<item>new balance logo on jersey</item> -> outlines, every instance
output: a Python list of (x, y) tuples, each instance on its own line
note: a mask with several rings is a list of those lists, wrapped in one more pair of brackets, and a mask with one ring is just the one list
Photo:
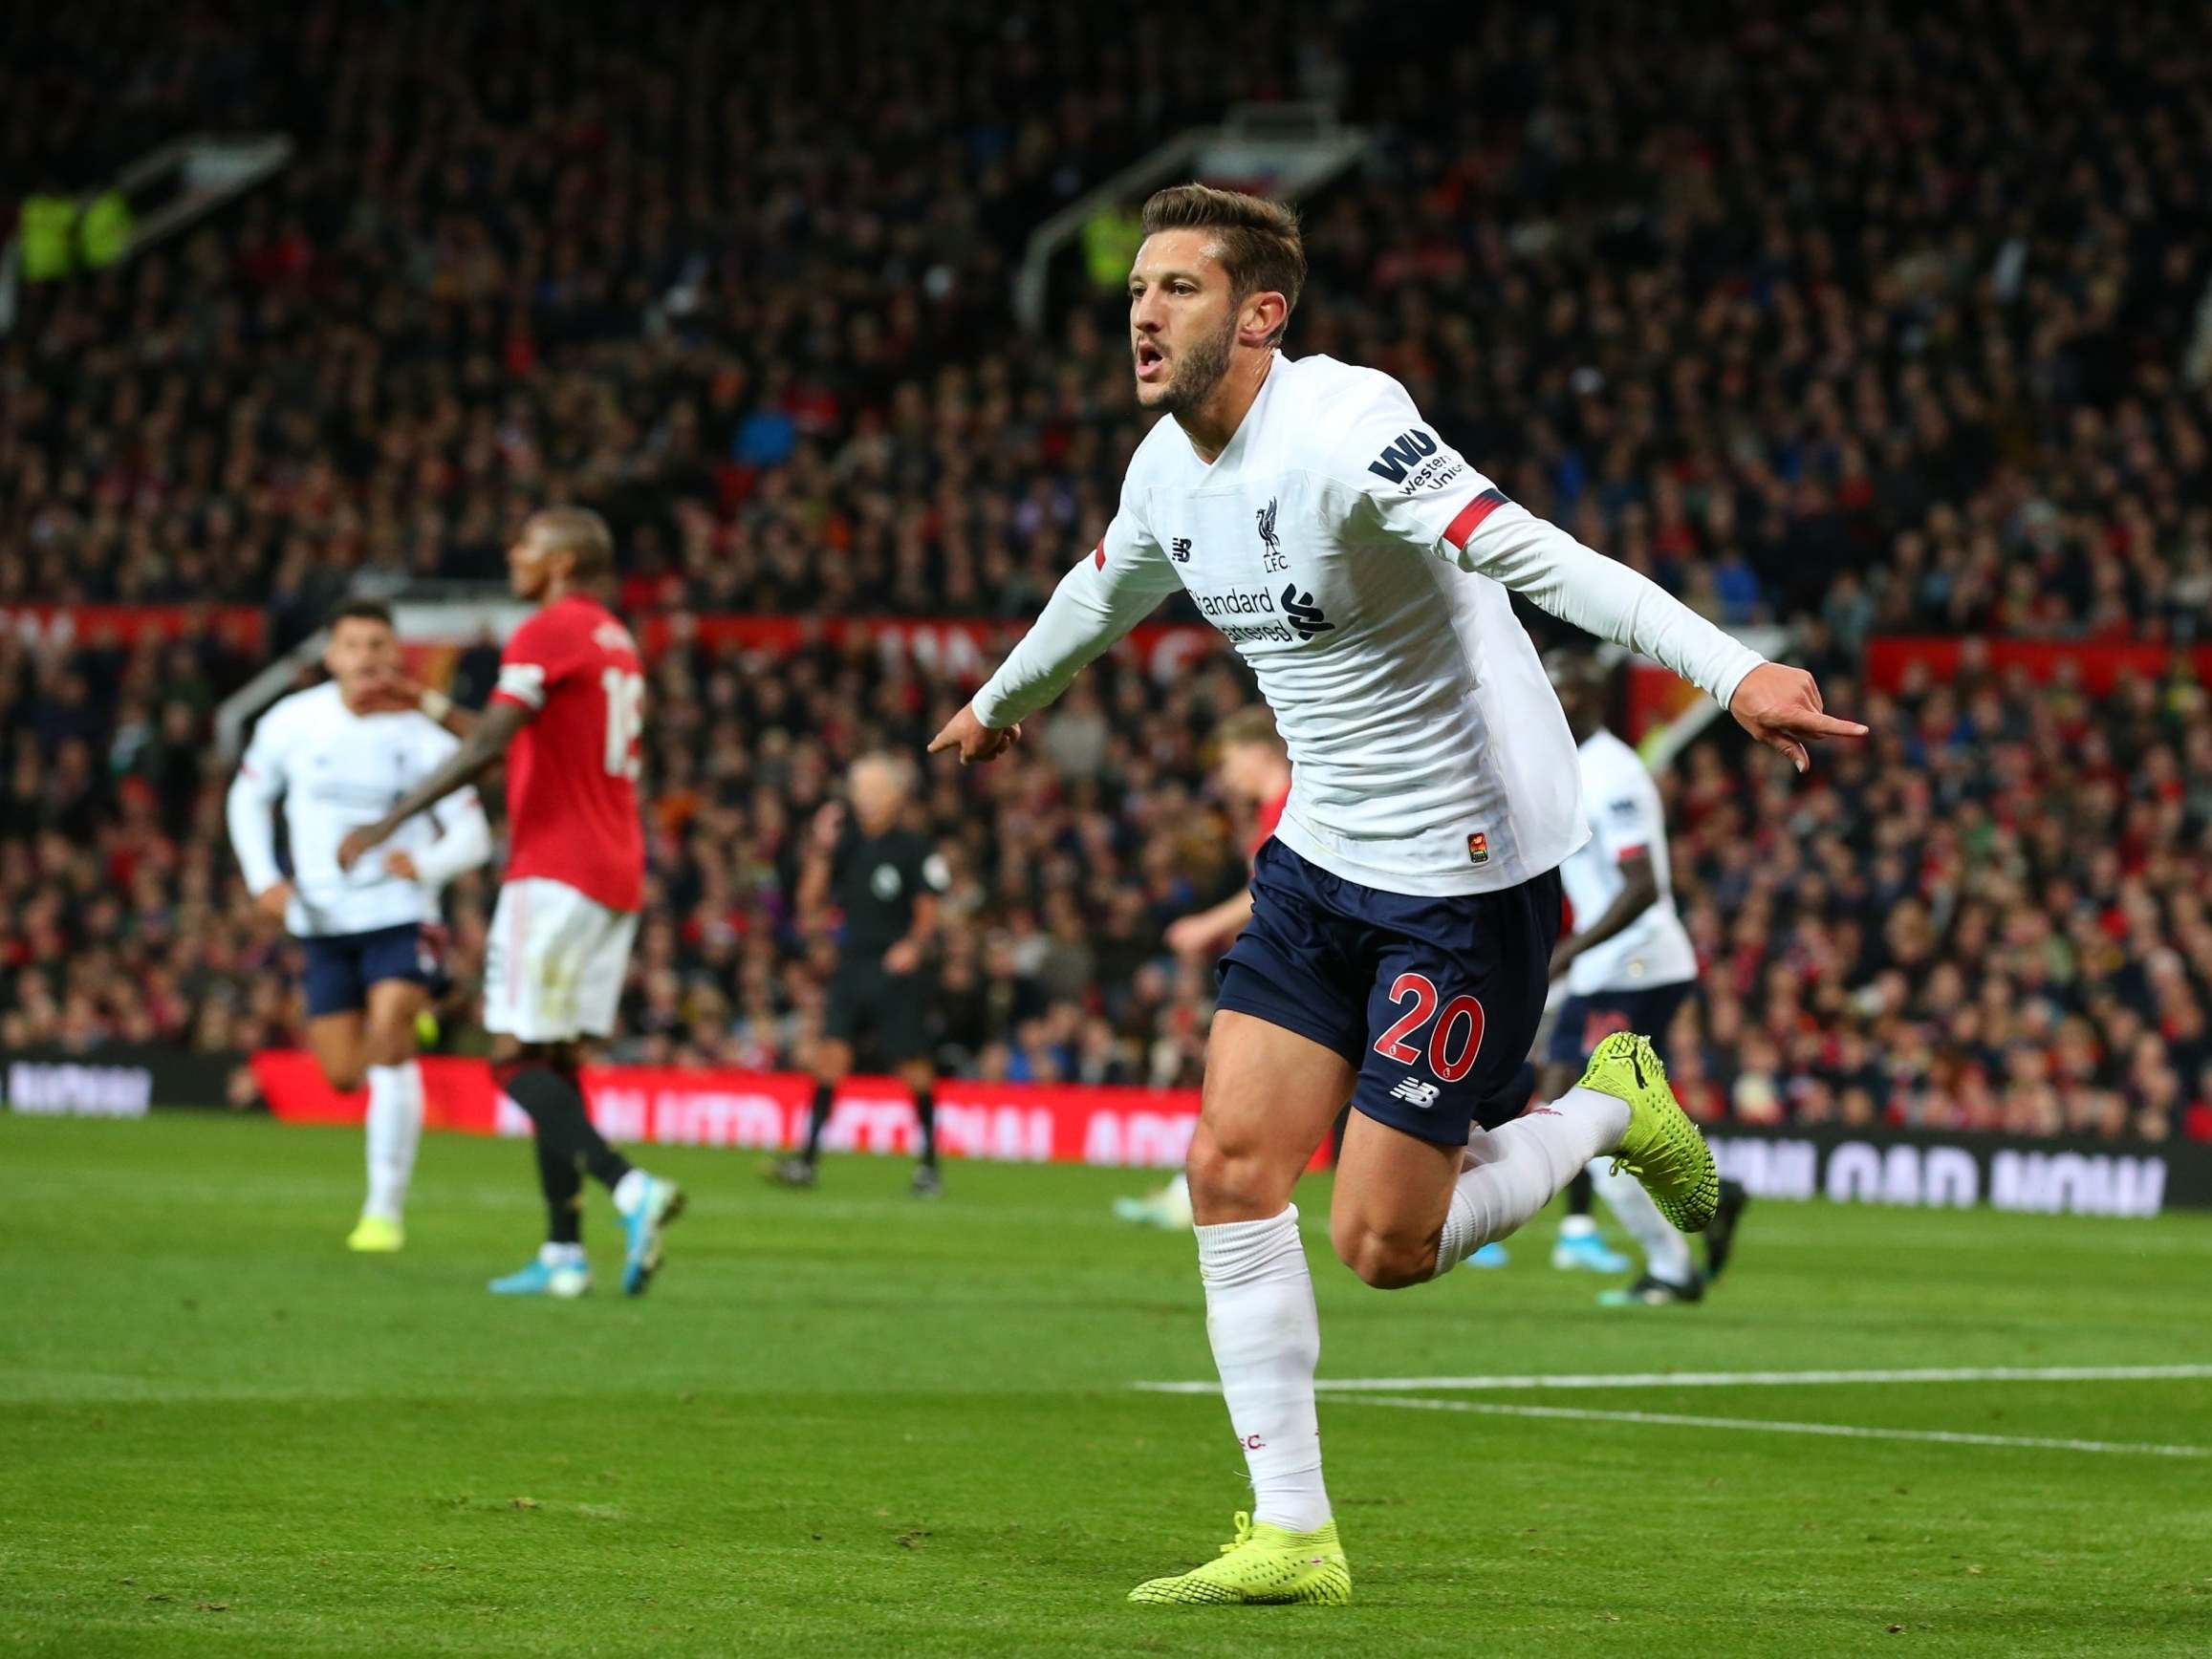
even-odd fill
[(1169, 550), (1171, 558), (1177, 563), (1188, 563), (1192, 553), (1192, 539), (1187, 537), (1176, 537), (1171, 540)]
[(1281, 603), (1292, 628), (1303, 641), (1309, 641), (1320, 633), (1334, 630), (1334, 625), (1327, 620), (1322, 608), (1316, 604), (1311, 592), (1299, 592), (1294, 584), (1286, 586), (1281, 595)]
[(1406, 1102), (1420, 1110), (1428, 1110), (1434, 1105), (1441, 1091), (1438, 1086), (1424, 1082), (1409, 1075), (1391, 1090), (1391, 1097)]
[(1278, 498), (1271, 498), (1266, 506), (1255, 513), (1257, 530), (1263, 545), (1263, 572), (1269, 574), (1279, 573), (1288, 569), (1287, 557), (1282, 553), (1275, 528), (1278, 507)]
[(1393, 484), (1403, 484), (1409, 469), (1438, 450), (1438, 441), (1425, 431), (1417, 428), (1401, 435), (1384, 449), (1379, 457), (1369, 464), (1370, 471)]

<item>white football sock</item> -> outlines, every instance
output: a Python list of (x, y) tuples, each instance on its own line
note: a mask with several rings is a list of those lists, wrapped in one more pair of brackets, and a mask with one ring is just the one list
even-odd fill
[(1545, 1207), (1596, 1153), (1617, 1147), (1629, 1125), (1629, 1104), (1617, 1097), (1576, 1085), (1556, 1101), (1534, 1109), (1496, 1130), (1476, 1131), (1467, 1148), (1475, 1166), (1464, 1170), (1454, 1185), (1431, 1278), (1440, 1277), (1486, 1243), (1511, 1234)]
[(363, 1213), (397, 1222), (401, 1218), (418, 1150), (423, 1115), (423, 1088), (419, 1066), (412, 1059), (397, 1066), (370, 1066), (365, 1069), (369, 1096), (366, 1122), (366, 1150), (369, 1193)]
[(583, 1246), (579, 1243), (561, 1243), (546, 1242), (539, 1247), (538, 1260), (550, 1268), (583, 1267), (588, 1264)]
[(1696, 1279), (1687, 1237), (1667, 1222), (1639, 1181), (1626, 1173), (1611, 1174), (1611, 1160), (1599, 1157), (1588, 1166), (1595, 1191), (1643, 1251), (1649, 1274), (1672, 1285), (1690, 1286)]
[(1208, 1333), (1234, 1433), (1244, 1451), (1254, 1490), (1252, 1518), (1297, 1533), (1318, 1529), (1332, 1518), (1322, 1476), (1313, 1380), (1319, 1353), (1318, 1323), (1309, 1265), (1298, 1231), (1295, 1205), (1269, 1219), (1196, 1226)]
[(632, 1167), (619, 1178), (612, 1190), (611, 1197), (618, 1213), (626, 1216), (633, 1212), (642, 1200), (650, 1178), (643, 1171)]

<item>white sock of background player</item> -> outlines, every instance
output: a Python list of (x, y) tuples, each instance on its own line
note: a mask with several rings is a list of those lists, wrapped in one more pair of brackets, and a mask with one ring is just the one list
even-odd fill
[(1233, 1428), (1246, 1458), (1254, 1490), (1252, 1519), (1297, 1532), (1316, 1530), (1332, 1518), (1322, 1476), (1313, 1382), (1319, 1350), (1319, 1331), (1311, 1275), (1292, 1204), (1271, 1218), (1195, 1227), (1206, 1303), (1208, 1335)]
[(424, 1107), (423, 1080), (418, 1063), (410, 1060), (397, 1066), (369, 1066), (366, 1071), (369, 1097), (366, 1124), (368, 1196), (363, 1213), (397, 1222), (401, 1219), (421, 1134)]
[(1629, 1125), (1629, 1104), (1616, 1096), (1576, 1086), (1555, 1101), (1536, 1108), (1496, 1130), (1475, 1131), (1466, 1150), (1472, 1166), (1464, 1169), (1454, 1186), (1431, 1278), (1442, 1276), (1486, 1243), (1508, 1236), (1541, 1211), (1595, 1154), (1617, 1147)]
[(1643, 1251), (1650, 1275), (1672, 1285), (1688, 1286), (1695, 1282), (1695, 1271), (1687, 1237), (1665, 1220), (1639, 1181), (1628, 1174), (1611, 1174), (1611, 1160), (1600, 1157), (1588, 1165), (1595, 1192)]

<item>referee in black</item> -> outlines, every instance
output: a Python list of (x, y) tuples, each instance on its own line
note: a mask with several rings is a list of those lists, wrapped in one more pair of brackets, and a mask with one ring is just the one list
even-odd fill
[(848, 781), (851, 823), (843, 802), (828, 801), (816, 815), (795, 904), (800, 917), (811, 921), (832, 903), (842, 916), (822, 1039), (815, 1047), (815, 1088), (805, 1151), (771, 1167), (770, 1175), (788, 1185), (809, 1188), (815, 1183), (820, 1142), (837, 1086), (854, 1068), (856, 1041), (870, 1035), (883, 1064), (894, 1068), (914, 1093), (920, 1135), (920, 1157), (911, 1187), (917, 1196), (936, 1196), (942, 1188), (937, 1166), (934, 1108), (935, 1067), (929, 1053), (923, 967), (939, 922), (940, 895), (948, 884), (948, 871), (924, 835), (902, 823), (917, 781), (913, 764), (899, 755), (873, 752), (855, 763)]

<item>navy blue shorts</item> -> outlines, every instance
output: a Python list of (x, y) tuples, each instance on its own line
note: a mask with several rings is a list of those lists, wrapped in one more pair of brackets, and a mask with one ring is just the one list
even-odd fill
[(352, 934), (303, 937), (299, 941), (305, 957), (304, 985), (310, 1018), (365, 1008), (367, 987), (385, 980), (403, 980), (429, 986), (440, 966), (423, 925), (411, 923)]
[(1674, 1017), (1694, 987), (1694, 981), (1688, 980), (1635, 990), (1611, 990), (1565, 999), (1557, 1010), (1547, 1052), (1549, 1062), (1580, 1067), (1603, 1038), (1619, 1031), (1633, 1031), (1650, 1038), (1663, 1064), (1666, 1060), (1667, 1035)]
[(1492, 1128), (1521, 1113), (1529, 1097), (1521, 1074), (1540, 1023), (1562, 911), (1560, 880), (1555, 870), (1501, 892), (1442, 897), (1413, 896), (1373, 889), (1325, 872), (1271, 838), (1253, 861), (1253, 917), (1220, 963), (1218, 1006), (1259, 1018), (1335, 1050), (1358, 1072), (1351, 1105), (1365, 1115), (1427, 1142), (1464, 1146), (1474, 1123)]

